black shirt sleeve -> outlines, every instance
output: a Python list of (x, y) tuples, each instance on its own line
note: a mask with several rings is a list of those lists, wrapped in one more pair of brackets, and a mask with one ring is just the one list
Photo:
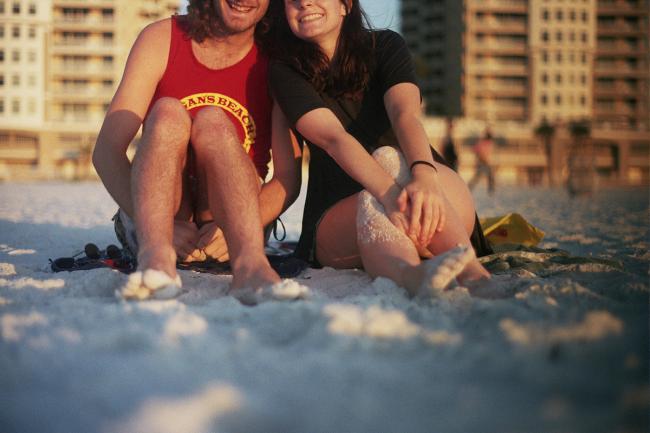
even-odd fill
[(397, 33), (390, 30), (384, 30), (375, 32), (376, 38), (376, 51), (377, 67), (376, 71), (378, 80), (381, 85), (382, 96), (390, 88), (397, 84), (405, 82), (417, 85), (417, 79), (414, 64), (409, 50), (403, 38)]
[(274, 61), (270, 63), (269, 78), (269, 82), (272, 96), (279, 105), (289, 122), (291, 127), (295, 127), (296, 122), (305, 114), (317, 108), (327, 108), (327, 106), (318, 93), (308, 81), (305, 77), (283, 62)]

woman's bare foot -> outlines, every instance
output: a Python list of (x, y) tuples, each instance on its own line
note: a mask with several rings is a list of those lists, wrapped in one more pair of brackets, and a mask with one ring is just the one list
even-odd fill
[(455, 279), (475, 257), (474, 250), (469, 246), (462, 246), (460, 245), (433, 258), (423, 261), (416, 269), (414, 276), (409, 285), (412, 287), (414, 294), (420, 297), (434, 297), (440, 295)]

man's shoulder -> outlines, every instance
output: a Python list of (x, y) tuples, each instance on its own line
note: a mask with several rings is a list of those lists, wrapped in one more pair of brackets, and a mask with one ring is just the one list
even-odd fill
[(142, 29), (138, 38), (138, 42), (158, 46), (164, 45), (168, 47), (171, 36), (172, 30), (172, 18), (164, 18), (166, 19), (159, 20), (149, 24)]

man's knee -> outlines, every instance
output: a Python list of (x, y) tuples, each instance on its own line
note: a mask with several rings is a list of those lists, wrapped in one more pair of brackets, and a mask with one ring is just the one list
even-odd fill
[(377, 161), (389, 174), (392, 178), (396, 179), (399, 184), (404, 185), (408, 182), (410, 175), (403, 155), (399, 150), (389, 146), (382, 146), (374, 151), (372, 155)]
[(164, 142), (167, 147), (172, 143), (177, 143), (180, 145), (187, 145), (190, 137), (190, 132), (192, 121), (184, 106), (176, 98), (164, 97), (155, 102), (150, 111), (144, 126), (144, 134), (153, 136), (156, 138), (151, 142), (160, 143)]
[(207, 107), (198, 111), (194, 119), (191, 130), (191, 141), (196, 150), (211, 145), (218, 138), (220, 148), (221, 147), (230, 143), (239, 145), (239, 138), (234, 124), (223, 109), (216, 107)]

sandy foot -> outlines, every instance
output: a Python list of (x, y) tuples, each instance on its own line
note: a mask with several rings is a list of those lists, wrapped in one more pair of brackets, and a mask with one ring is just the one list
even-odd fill
[(435, 297), (440, 295), (444, 289), (448, 287), (463, 270), (468, 263), (475, 257), (473, 249), (468, 246), (462, 246), (460, 245), (448, 251), (431, 259), (423, 261), (421, 265), (423, 272), (422, 281), (417, 292), (419, 297)]
[(291, 279), (285, 279), (272, 285), (256, 289), (245, 288), (241, 289), (232, 289), (229, 294), (238, 299), (243, 305), (255, 305), (269, 301), (291, 301), (301, 299), (307, 299), (311, 292), (309, 288)]
[(169, 299), (174, 298), (181, 293), (182, 283), (179, 275), (174, 278), (172, 278), (164, 272), (151, 269), (146, 269), (148, 270), (135, 272), (129, 276), (127, 281), (121, 290), (116, 291), (116, 296), (126, 300)]

